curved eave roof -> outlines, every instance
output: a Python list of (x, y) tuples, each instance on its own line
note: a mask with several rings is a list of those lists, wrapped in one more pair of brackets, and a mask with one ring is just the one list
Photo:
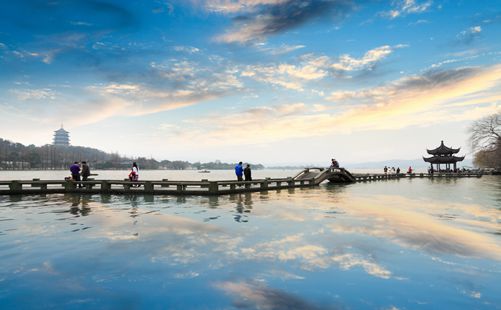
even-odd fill
[(460, 157), (458, 156), (434, 156), (429, 158), (423, 157), (423, 159), (426, 163), (427, 162), (434, 164), (438, 164), (453, 163), (458, 162), (464, 160), (465, 156)]
[(455, 154), (459, 152), (460, 150), (460, 148), (454, 149), (455, 148), (450, 148), (444, 145), (443, 141), (441, 141), (441, 145), (438, 147), (434, 149), (430, 150), (427, 149), (427, 153), (431, 155), (438, 155), (451, 154)]
[(57, 133), (67, 133), (65, 134), (70, 133), (62, 128), (59, 129), (54, 132)]

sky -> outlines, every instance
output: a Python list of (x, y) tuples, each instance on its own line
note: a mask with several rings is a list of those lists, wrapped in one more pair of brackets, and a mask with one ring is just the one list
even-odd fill
[(43, 145), (51, 143), (53, 134), (62, 124), (69, 131), (72, 145), (88, 146), (129, 156), (142, 156), (168, 160), (247, 162), (269, 165), (328, 164), (334, 156), (341, 164), (400, 159), (416, 159), (426, 154), (425, 150), (437, 147), (442, 139), (450, 147), (462, 147), (460, 155), (472, 156), (468, 141), (468, 129), (473, 120), (501, 111), (501, 0), (466, 1), (410, 0), (379, 1), (333, 0), (129, 0), (47, 0), (5, 1), (0, 2), (0, 137), (25, 144)]

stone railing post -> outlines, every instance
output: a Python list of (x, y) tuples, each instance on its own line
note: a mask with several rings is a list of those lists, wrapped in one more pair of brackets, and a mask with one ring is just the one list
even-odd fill
[(209, 193), (213, 195), (214, 195), (218, 194), (218, 189), (219, 185), (218, 182), (212, 181), (210, 182), (209, 183)]
[(9, 185), (9, 189), (12, 191), (22, 191), (22, 184), (18, 181), (11, 181)]
[(101, 181), (101, 192), (109, 192), (111, 189), (111, 184), (107, 181), (103, 181), (105, 180)]
[(145, 192), (153, 192), (154, 190), (154, 186), (150, 181), (146, 181), (144, 185), (144, 188)]
[[(169, 185), (162, 184), (161, 187), (167, 187), (168, 189)], [(168, 179), (162, 179), (162, 182), (168, 182)]]
[(71, 191), (76, 189), (76, 184), (75, 182), (71, 180), (67, 180), (64, 185), (65, 191)]
[(260, 183), (260, 188), (263, 189), (267, 189), (268, 187), (269, 178), (267, 178)]

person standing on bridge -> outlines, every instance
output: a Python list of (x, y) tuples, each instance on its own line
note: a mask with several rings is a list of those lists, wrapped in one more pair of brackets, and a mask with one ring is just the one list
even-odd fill
[(243, 169), (242, 162), (239, 162), (235, 167), (235, 173), (237, 177), (238, 182), (239, 181), (243, 181), (243, 177), (242, 179), (243, 173)]
[(251, 173), (251, 169), (249, 164), (247, 164), (246, 167), (243, 172), (244, 172), (245, 181), (252, 181)]

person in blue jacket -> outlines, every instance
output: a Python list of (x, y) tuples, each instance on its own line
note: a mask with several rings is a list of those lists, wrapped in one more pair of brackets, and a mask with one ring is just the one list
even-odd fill
[(237, 177), (238, 182), (239, 181), (243, 181), (243, 169), (242, 162), (239, 162), (235, 167), (235, 173)]

